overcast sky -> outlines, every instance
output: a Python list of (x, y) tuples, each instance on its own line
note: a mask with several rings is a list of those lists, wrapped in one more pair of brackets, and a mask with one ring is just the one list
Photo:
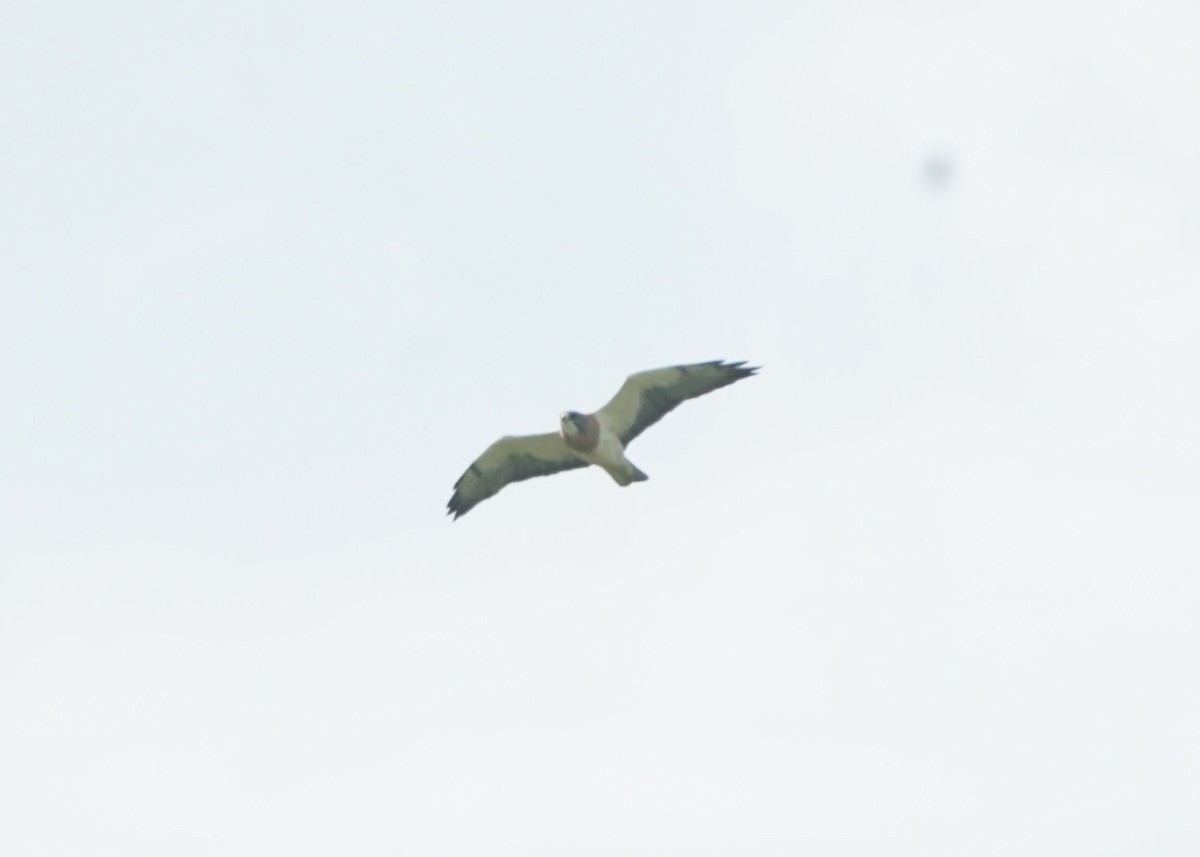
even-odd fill
[[(1200, 545), (1200, 165), (1200, 8), (1193, 2), (429, 3), (8, 3), (0, 11), (0, 853), (30, 857), (257, 855), (932, 855), (1195, 854), (1200, 852)], [(651, 481), (622, 490), (595, 468), (512, 486), (453, 524), (442, 515), (456, 477), (497, 436), (554, 430), (560, 410), (599, 408), (631, 371), (723, 357), (763, 365), (761, 375), (679, 408), (629, 449)]]

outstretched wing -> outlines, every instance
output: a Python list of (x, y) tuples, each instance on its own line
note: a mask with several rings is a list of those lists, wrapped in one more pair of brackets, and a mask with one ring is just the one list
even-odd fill
[(455, 519), (465, 514), (480, 502), (492, 496), (510, 483), (587, 466), (588, 462), (576, 455), (565, 443), (558, 433), (529, 436), (505, 436), (491, 445), (475, 460), (454, 485), (455, 491), (448, 504), (447, 514), (453, 514)]
[(730, 363), (713, 361), (704, 363), (677, 366), (641, 372), (629, 376), (615, 396), (595, 416), (615, 431), (624, 445), (628, 445), (636, 437), (684, 401), (707, 393), (754, 374), (760, 367), (745, 367), (745, 361)]

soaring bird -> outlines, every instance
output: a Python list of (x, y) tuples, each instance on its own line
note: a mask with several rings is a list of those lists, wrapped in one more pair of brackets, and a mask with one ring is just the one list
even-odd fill
[(629, 376), (613, 398), (599, 410), (589, 415), (569, 410), (560, 415), (559, 432), (524, 436), (505, 436), (491, 445), (472, 463), (455, 484), (447, 513), (457, 519), (510, 483), (593, 465), (603, 468), (620, 487), (647, 480), (648, 476), (625, 457), (625, 449), (637, 436), (683, 402), (753, 375), (760, 367), (745, 367), (745, 361), (729, 363), (720, 360), (644, 371)]

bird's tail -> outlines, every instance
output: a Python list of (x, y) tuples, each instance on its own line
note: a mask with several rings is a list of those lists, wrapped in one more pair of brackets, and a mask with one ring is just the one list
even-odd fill
[(617, 483), (622, 487), (627, 486), (635, 482), (645, 481), (649, 479), (647, 475), (630, 462), (626, 461), (626, 466), (623, 470), (617, 471), (610, 471), (610, 474)]

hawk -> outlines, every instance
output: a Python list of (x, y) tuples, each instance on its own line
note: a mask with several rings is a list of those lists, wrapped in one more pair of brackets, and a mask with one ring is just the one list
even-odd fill
[(625, 449), (631, 441), (684, 401), (705, 394), (755, 374), (760, 367), (745, 367), (745, 361), (728, 363), (720, 360), (644, 371), (629, 376), (613, 398), (592, 415), (567, 410), (560, 415), (559, 432), (524, 436), (505, 436), (488, 447), (457, 480), (447, 510), (455, 520), (511, 483), (593, 465), (603, 468), (620, 487), (647, 480), (648, 476), (625, 457)]

